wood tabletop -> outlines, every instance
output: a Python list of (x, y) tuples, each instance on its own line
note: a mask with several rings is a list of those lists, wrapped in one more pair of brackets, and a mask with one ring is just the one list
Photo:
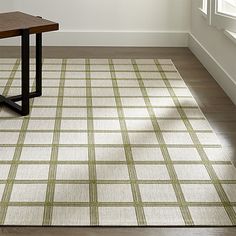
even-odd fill
[(30, 15), (20, 12), (10, 12), (8, 13), (1, 13), (0, 16), (0, 38), (4, 38), (11, 37), (20, 36), (21, 34), (21, 29), (29, 29), (30, 34), (42, 33), (45, 32), (54, 31), (59, 29), (59, 24), (39, 17)]

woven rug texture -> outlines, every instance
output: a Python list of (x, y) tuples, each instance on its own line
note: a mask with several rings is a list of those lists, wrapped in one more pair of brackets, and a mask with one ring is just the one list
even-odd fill
[[(236, 226), (236, 170), (228, 157), (224, 155), (221, 145), (209, 124), (171, 60), (166, 59), (43, 59), (43, 96), (30, 100), (30, 116), (21, 117), (4, 107), (0, 107), (0, 225), (30, 225), (102, 226)], [(21, 94), (21, 63), (19, 59), (0, 59), (0, 94), (7, 96)], [(35, 61), (31, 59), (31, 91), (35, 86)]]

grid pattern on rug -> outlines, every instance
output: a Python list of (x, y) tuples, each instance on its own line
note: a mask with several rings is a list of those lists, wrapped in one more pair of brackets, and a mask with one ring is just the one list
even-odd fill
[[(109, 225), (122, 226), (203, 225), (236, 225), (236, 170), (228, 157), (224, 155), (218, 140), (171, 60), (164, 59), (43, 59), (43, 97), (31, 99), (31, 112), (29, 116), (20, 117), (4, 107), (0, 108), (0, 225)], [(20, 94), (20, 59), (0, 59), (0, 94), (6, 96)], [(31, 60), (31, 78), (35, 75), (35, 61)], [(30, 87), (34, 88), (34, 82), (32, 78)]]

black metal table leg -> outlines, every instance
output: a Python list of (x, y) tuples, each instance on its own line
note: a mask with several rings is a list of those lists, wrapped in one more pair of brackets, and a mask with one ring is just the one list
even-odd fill
[(40, 33), (38, 34), (36, 34), (36, 94), (39, 96), (43, 95), (42, 94), (42, 34)]
[[(30, 92), (30, 70), (29, 61), (30, 55), (29, 57), (30, 51), (30, 37), (29, 30), (27, 29), (22, 29), (21, 36), (22, 39), (21, 44), (21, 55), (22, 59), (21, 78), (22, 82), (21, 89), (21, 95), (18, 95), (9, 97), (5, 97), (1, 95), (0, 96), (0, 104), (3, 104), (10, 108), (16, 112), (24, 116), (29, 114), (29, 99), (31, 98), (38, 97), (42, 95), (42, 33), (36, 34), (36, 91)], [(14, 103), (18, 101), (22, 101), (22, 105), (21, 106), (16, 103)]]
[[(29, 100), (30, 96), (29, 89), (29, 44), (30, 40), (29, 33), (29, 29), (22, 29), (21, 32), (21, 56), (22, 60), (21, 65), (22, 63), (21, 74), (21, 95), (14, 96), (10, 97), (5, 97), (1, 95), (0, 96), (0, 103), (5, 105), (16, 112), (24, 116), (29, 114)], [(15, 101), (19, 101), (21, 100), (22, 102), (21, 107), (19, 104), (15, 103)]]
[(22, 83), (21, 87), (22, 93), (22, 109), (21, 114), (24, 115), (28, 115), (29, 113), (29, 72), (29, 31), (28, 29), (23, 29), (22, 32), (22, 43), (21, 47), (22, 57)]

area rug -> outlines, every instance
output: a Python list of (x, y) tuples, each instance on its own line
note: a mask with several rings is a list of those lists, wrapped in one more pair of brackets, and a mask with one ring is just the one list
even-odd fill
[[(0, 110), (0, 225), (25, 225), (106, 226), (236, 226), (236, 170), (227, 156), (223, 155), (221, 145), (171, 60), (163, 59), (45, 59), (43, 63), (43, 96), (32, 99), (30, 116), (20, 117), (3, 106)], [(11, 95), (20, 94), (20, 59), (0, 59), (0, 94)], [(31, 60), (31, 78), (35, 75), (34, 60)], [(36, 85), (33, 78), (30, 86)]]

